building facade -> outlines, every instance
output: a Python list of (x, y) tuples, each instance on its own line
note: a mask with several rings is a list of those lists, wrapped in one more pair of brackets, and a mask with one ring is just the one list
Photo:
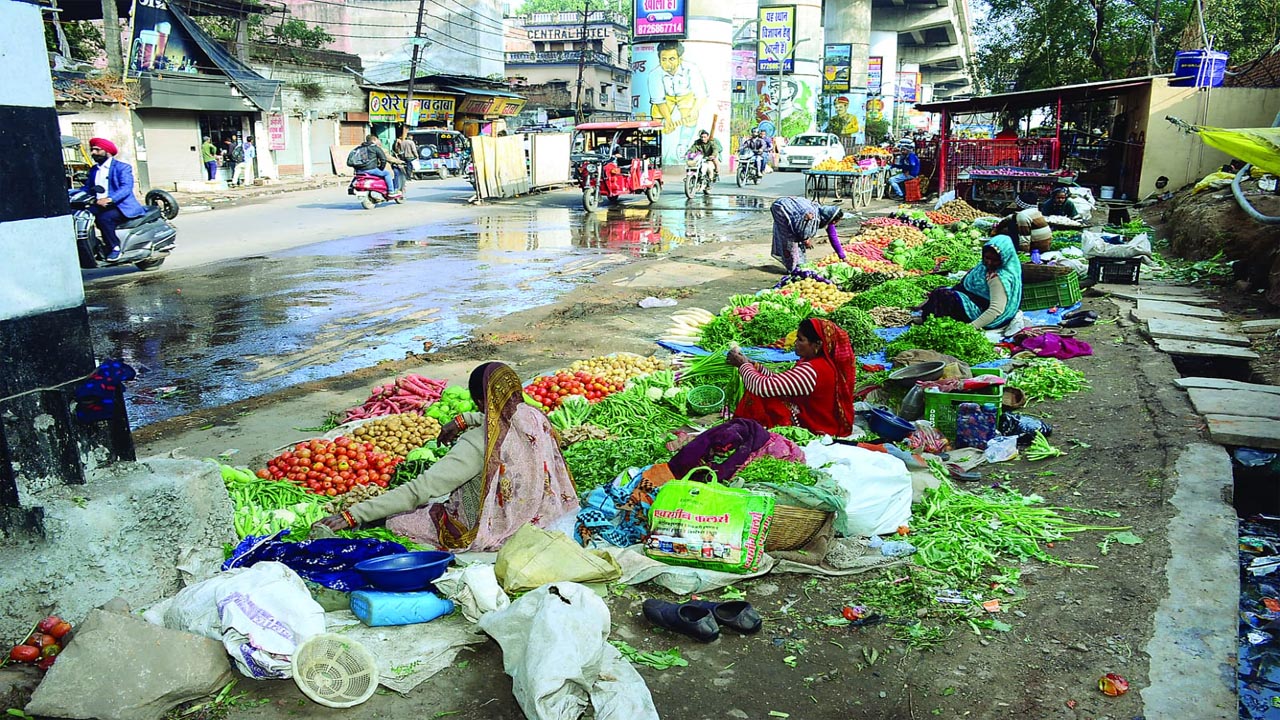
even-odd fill
[(507, 18), (505, 53), (507, 82), (512, 89), (528, 98), (527, 113), (538, 114), (547, 121), (577, 116), (580, 103), (582, 120), (618, 120), (631, 118), (631, 72), (628, 48), (630, 41), (630, 19), (625, 15), (595, 11), (587, 14), (573, 12), (532, 14), (528, 16)]

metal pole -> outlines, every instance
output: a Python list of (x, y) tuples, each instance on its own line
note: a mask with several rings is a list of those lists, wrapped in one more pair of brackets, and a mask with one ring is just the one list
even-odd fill
[(588, 16), (590, 11), (590, 0), (584, 0), (583, 21), (582, 20), (579, 54), (580, 52), (575, 102), (575, 119), (577, 123), (582, 123), (585, 119), (582, 109), (582, 93), (584, 78), (587, 49)]
[(415, 81), (419, 62), (420, 46), (425, 0), (419, 0), (416, 25), (414, 36), (411, 63), (411, 70), (406, 91), (405, 116), (405, 127), (409, 126), (412, 112), (412, 105)]

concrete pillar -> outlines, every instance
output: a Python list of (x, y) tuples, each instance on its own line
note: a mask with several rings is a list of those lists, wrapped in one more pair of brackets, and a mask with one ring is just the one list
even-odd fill
[(302, 163), (302, 174), (304, 179), (309, 179), (312, 175), (312, 168), (310, 151), (311, 137), (311, 111), (303, 111), (300, 124), (301, 129), (300, 138), (302, 153), (301, 161)]
[(794, 73), (782, 75), (782, 87), (778, 87), (779, 78), (775, 72), (757, 78), (767, 81), (771, 100), (782, 104), (782, 136), (789, 138), (815, 129), (822, 88), (822, 70), (824, 39), (822, 0), (771, 0), (758, 4), (762, 10), (772, 6), (794, 6), (796, 11)]
[[(868, 58), (871, 53), (871, 0), (847, 0), (843, 2), (830, 2), (826, 4), (825, 17), (826, 43), (851, 44), (850, 92), (841, 94), (848, 103), (849, 113), (858, 119), (858, 142), (864, 141), (868, 99), (867, 87), (868, 69)], [(838, 103), (836, 96), (827, 100), (834, 106)]]
[(263, 178), (276, 178), (278, 174), (275, 162), (275, 154), (270, 149), (270, 138), (265, 113), (258, 116), (254, 123), (253, 135), (257, 151), (257, 160), (256, 177)]
[(95, 367), (72, 221), (63, 182), (59, 130), (45, 45), (40, 7), (32, 3), (0, 0), (0, 47), (5, 48), (7, 80), (0, 85), (0, 160), (0, 174), (24, 180), (10, 184), (0, 196), (0, 253), (7, 259), (0, 267), (0, 356), (5, 360), (0, 378), (0, 541), (15, 531), (41, 531), (42, 509), (29, 505), (32, 493), (61, 484), (85, 483), (85, 468), (134, 456), (121, 396), (117, 396), (118, 417), (104, 424), (79, 424), (72, 410), (75, 388)]
[[(688, 38), (680, 41), (640, 42), (632, 46), (632, 109), (637, 118), (664, 119), (664, 164), (683, 166), (685, 153), (703, 129), (711, 131), (728, 153), (730, 139), (733, 0), (690, 0), (687, 19)], [(722, 172), (729, 166), (722, 163)]]

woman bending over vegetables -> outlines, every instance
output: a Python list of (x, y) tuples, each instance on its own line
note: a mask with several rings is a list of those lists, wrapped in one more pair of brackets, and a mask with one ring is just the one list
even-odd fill
[(847, 333), (832, 321), (820, 319), (806, 319), (798, 325), (794, 351), (801, 359), (793, 368), (781, 373), (764, 372), (756, 367), (736, 348), (729, 351), (726, 362), (738, 367), (746, 391), (735, 411), (735, 417), (752, 419), (767, 427), (799, 426), (819, 434), (841, 437), (849, 435), (853, 428), (854, 410), (855, 358)]
[(458, 551), (495, 551), (523, 525), (530, 523), (546, 528), (570, 519), (579, 506), (574, 484), (546, 416), (523, 402), (521, 383), (514, 370), (504, 364), (493, 362), (479, 366), (470, 375), (469, 388), (472, 398), (485, 412), (464, 413), (443, 426), (439, 439), (442, 444), (454, 444), (448, 454), (415, 479), (380, 496), (356, 504), (343, 513), (324, 518), (320, 523), (335, 531), (387, 518), (387, 529), (420, 544)]
[(1019, 310), (1023, 291), (1021, 264), (1010, 235), (1002, 233), (1018, 231), (1010, 218), (993, 227), (994, 236), (983, 246), (981, 262), (967, 273), (959, 284), (952, 287), (934, 289), (920, 308), (924, 319), (934, 316), (951, 318), (985, 330), (1002, 328), (1010, 322)]

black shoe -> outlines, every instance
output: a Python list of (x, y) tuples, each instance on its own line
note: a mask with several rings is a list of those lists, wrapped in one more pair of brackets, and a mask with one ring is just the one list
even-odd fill
[(1066, 320), (1072, 319), (1078, 317), (1087, 317), (1092, 320), (1096, 321), (1098, 317), (1096, 312), (1081, 308), (1080, 309), (1074, 310), (1063, 315), (1061, 319)]
[(1090, 313), (1085, 315), (1078, 315), (1064, 320), (1060, 323), (1060, 327), (1067, 328), (1079, 328), (1092, 326), (1096, 321), (1096, 317), (1089, 317), (1094, 313)]
[(643, 614), (651, 622), (658, 626), (687, 636), (702, 642), (711, 642), (719, 637), (720, 629), (710, 610), (686, 604), (683, 605), (655, 599), (650, 599), (643, 602)]
[(684, 606), (689, 606), (705, 609), (711, 612), (713, 618), (720, 626), (727, 627), (744, 634), (753, 634), (759, 631), (762, 625), (762, 619), (758, 613), (749, 603), (742, 601), (717, 602), (698, 600), (684, 603)]

